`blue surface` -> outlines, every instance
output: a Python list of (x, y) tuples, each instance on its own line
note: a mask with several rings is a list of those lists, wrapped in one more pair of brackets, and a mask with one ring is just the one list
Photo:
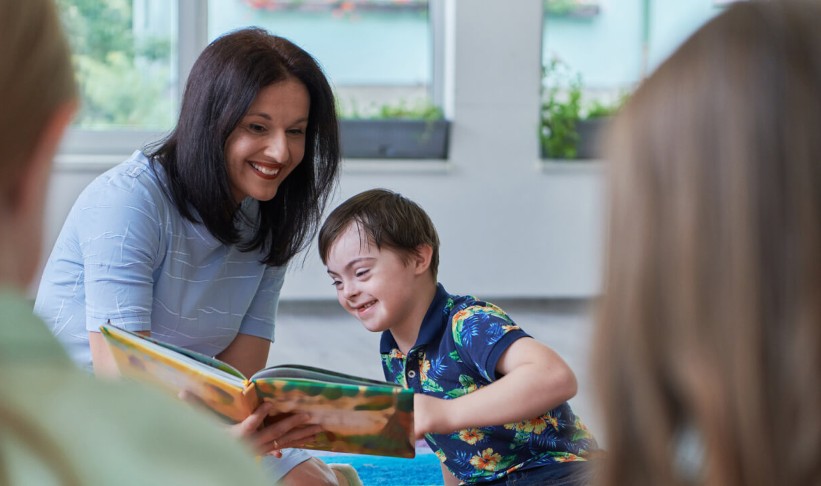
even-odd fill
[(326, 453), (314, 451), (312, 453), (327, 463), (342, 463), (349, 464), (356, 469), (364, 486), (439, 486), (443, 484), (440, 463), (437, 456), (422, 442), (417, 444), (416, 457), (412, 459), (349, 454)]

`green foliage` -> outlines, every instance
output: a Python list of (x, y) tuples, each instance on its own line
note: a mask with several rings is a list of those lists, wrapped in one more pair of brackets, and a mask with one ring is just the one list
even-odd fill
[(150, 37), (146, 35), (136, 38), (134, 34), (132, 4), (131, 0), (56, 0), (73, 50), (73, 58), (81, 94), (81, 107), (73, 125), (85, 128), (129, 127), (166, 129), (173, 125), (176, 110), (173, 103), (160, 101), (169, 99), (169, 91), (173, 89), (171, 79), (171, 40), (167, 38)]
[(592, 119), (608, 117), (615, 115), (628, 98), (630, 94), (624, 93), (614, 102), (608, 103), (598, 100), (591, 102), (587, 109), (585, 116), (586, 119)]
[(544, 0), (544, 8), (546, 13), (550, 15), (566, 15), (571, 13), (575, 10), (576, 6), (576, 0)]
[(554, 58), (543, 70), (543, 99), (541, 109), (541, 119), (542, 123), (540, 136), (544, 153), (550, 158), (572, 159), (576, 157), (579, 138), (575, 123), (580, 119), (582, 92), (582, 83), (580, 75), (571, 73), (566, 64)]
[(363, 110), (354, 105), (347, 109), (340, 107), (339, 111), (341, 118), (352, 119), (400, 119), (434, 121), (443, 119), (444, 115), (441, 108), (432, 104), (430, 101), (424, 101), (413, 103), (408, 102), (404, 99), (393, 103), (385, 103), (380, 105), (372, 106), (367, 109)]
[(544, 0), (544, 13), (550, 17), (565, 17), (567, 16), (579, 18), (589, 18), (599, 13), (599, 4), (598, 0)]
[(573, 72), (563, 61), (553, 58), (543, 70), (543, 90), (541, 112), (541, 127), (540, 138), (543, 152), (548, 158), (565, 159), (576, 159), (580, 140), (576, 124), (581, 120), (613, 116), (628, 98), (629, 94), (622, 94), (615, 103), (608, 103), (597, 99), (585, 104), (583, 97), (583, 83), (580, 74)]

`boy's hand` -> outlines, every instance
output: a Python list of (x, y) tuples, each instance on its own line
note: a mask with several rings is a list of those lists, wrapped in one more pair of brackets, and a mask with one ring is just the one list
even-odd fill
[(414, 396), (414, 426), (416, 439), (422, 439), (426, 433), (447, 433), (456, 430), (451, 424), (451, 415), (454, 411), (453, 402), (417, 393)]

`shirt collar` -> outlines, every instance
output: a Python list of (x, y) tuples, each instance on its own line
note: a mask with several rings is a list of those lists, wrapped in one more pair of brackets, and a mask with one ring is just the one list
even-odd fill
[[(439, 283), (435, 294), (422, 322), (416, 342), (413, 347), (427, 344), (433, 341), (439, 337), (443, 326), (446, 321), (445, 317), (449, 314), (443, 311), (450, 297), (441, 283)], [(386, 354), (399, 347), (398, 346), (390, 331), (383, 331), (380, 343), (380, 353)]]

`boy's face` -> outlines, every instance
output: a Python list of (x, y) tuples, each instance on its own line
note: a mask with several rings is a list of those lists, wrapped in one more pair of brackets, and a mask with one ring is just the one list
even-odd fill
[(377, 332), (388, 330), (399, 331), (412, 328), (419, 325), (412, 316), (416, 290), (427, 273), (427, 267), (422, 272), (414, 262), (405, 263), (398, 252), (388, 248), (378, 249), (360, 233), (357, 224), (351, 224), (331, 246), (326, 262), (328, 272), (337, 291), (338, 300), (342, 307), (360, 321), (368, 331)]

